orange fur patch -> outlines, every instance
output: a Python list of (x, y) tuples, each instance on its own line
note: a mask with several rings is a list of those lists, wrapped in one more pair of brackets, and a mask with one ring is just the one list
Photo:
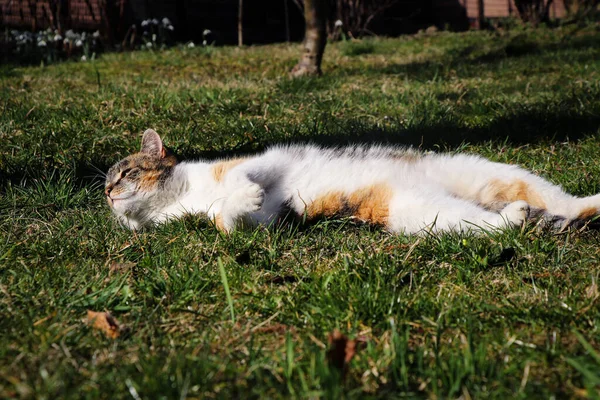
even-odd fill
[(214, 219), (214, 223), (216, 227), (219, 231), (226, 232), (222, 216), (221, 214), (217, 214)]
[(546, 205), (540, 194), (535, 191), (525, 182), (520, 180), (516, 180), (512, 182), (507, 182), (495, 179), (490, 181), (480, 194), (479, 202), (485, 206), (489, 204), (492, 205), (496, 202), (513, 202), (519, 200), (525, 200), (530, 206), (541, 209), (546, 209)]
[(146, 190), (154, 188), (157, 184), (160, 178), (161, 174), (159, 171), (148, 171), (147, 173), (143, 174), (140, 180), (140, 188)]
[(577, 218), (577, 219), (584, 220), (589, 219), (597, 215), (598, 214), (598, 210), (592, 206), (581, 211)]
[(231, 169), (247, 160), (247, 158), (236, 158), (230, 160), (219, 162), (213, 165), (211, 170), (213, 178), (216, 182), (222, 182), (225, 176)]
[(363, 221), (367, 221), (379, 225), (385, 225), (389, 215), (389, 205), (393, 193), (390, 187), (384, 184), (377, 184), (359, 190), (351, 194), (348, 198), (348, 202), (351, 208), (356, 210), (352, 215)]
[(340, 191), (333, 191), (319, 197), (309, 204), (306, 210), (307, 218), (312, 219), (321, 216), (328, 217), (345, 214), (353, 216), (364, 222), (368, 222), (380, 225), (385, 225), (389, 215), (389, 205), (393, 193), (391, 188), (384, 184), (376, 184), (358, 190), (348, 195)]
[(320, 216), (331, 217), (343, 211), (347, 203), (344, 193), (340, 191), (333, 191), (317, 198), (306, 208), (307, 219), (313, 219)]

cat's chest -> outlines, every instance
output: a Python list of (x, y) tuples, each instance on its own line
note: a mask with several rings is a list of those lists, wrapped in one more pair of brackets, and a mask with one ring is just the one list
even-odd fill
[(224, 201), (231, 193), (231, 189), (226, 187), (223, 185), (206, 184), (198, 187), (192, 186), (189, 191), (182, 196), (177, 206), (183, 211), (189, 213), (205, 213), (211, 215), (219, 213), (223, 206)]
[(185, 188), (174, 203), (170, 205), (171, 210), (174, 214), (189, 213), (208, 213), (212, 211), (221, 209), (224, 199), (227, 198), (231, 189), (227, 187), (221, 182), (216, 182), (211, 173), (210, 166), (202, 163), (182, 163), (178, 168), (178, 174), (177, 178), (184, 182)]

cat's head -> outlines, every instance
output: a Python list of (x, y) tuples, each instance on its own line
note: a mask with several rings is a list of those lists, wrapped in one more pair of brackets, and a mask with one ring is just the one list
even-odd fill
[(106, 176), (105, 191), (107, 202), (120, 221), (130, 228), (136, 228), (144, 224), (149, 216), (148, 213), (154, 209), (166, 182), (170, 177), (177, 162), (176, 158), (165, 148), (159, 135), (153, 129), (148, 129), (144, 133), (140, 152), (131, 155), (118, 162), (110, 168)]

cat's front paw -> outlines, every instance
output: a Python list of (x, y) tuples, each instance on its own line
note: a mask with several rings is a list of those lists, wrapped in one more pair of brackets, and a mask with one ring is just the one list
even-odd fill
[(500, 213), (503, 217), (507, 223), (519, 226), (523, 224), (527, 219), (529, 215), (530, 211), (530, 207), (528, 203), (522, 200), (520, 200), (511, 203), (504, 208)]
[(260, 210), (264, 202), (265, 193), (261, 186), (254, 183), (250, 183), (240, 188), (233, 193), (229, 199), (230, 204), (235, 208), (238, 214), (241, 214), (253, 212)]

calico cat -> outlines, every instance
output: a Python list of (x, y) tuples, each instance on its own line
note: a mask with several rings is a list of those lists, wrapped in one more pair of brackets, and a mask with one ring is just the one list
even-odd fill
[(164, 222), (189, 213), (207, 215), (222, 232), (229, 232), (243, 225), (271, 224), (290, 212), (308, 221), (321, 217), (349, 216), (365, 222), (380, 225), (392, 232), (409, 234), (450, 231), (484, 231), (521, 226), (527, 220), (534, 219), (561, 228), (596, 217), (600, 209), (600, 195), (578, 198), (565, 193), (561, 188), (517, 166), (492, 162), (474, 155), (425, 154), (409, 149), (380, 146), (358, 146), (326, 149), (312, 145), (275, 146), (256, 156), (214, 161), (178, 162), (164, 146), (158, 134), (149, 128), (143, 135), (141, 151), (127, 157), (109, 169), (104, 193), (112, 210), (125, 227), (133, 229)]

